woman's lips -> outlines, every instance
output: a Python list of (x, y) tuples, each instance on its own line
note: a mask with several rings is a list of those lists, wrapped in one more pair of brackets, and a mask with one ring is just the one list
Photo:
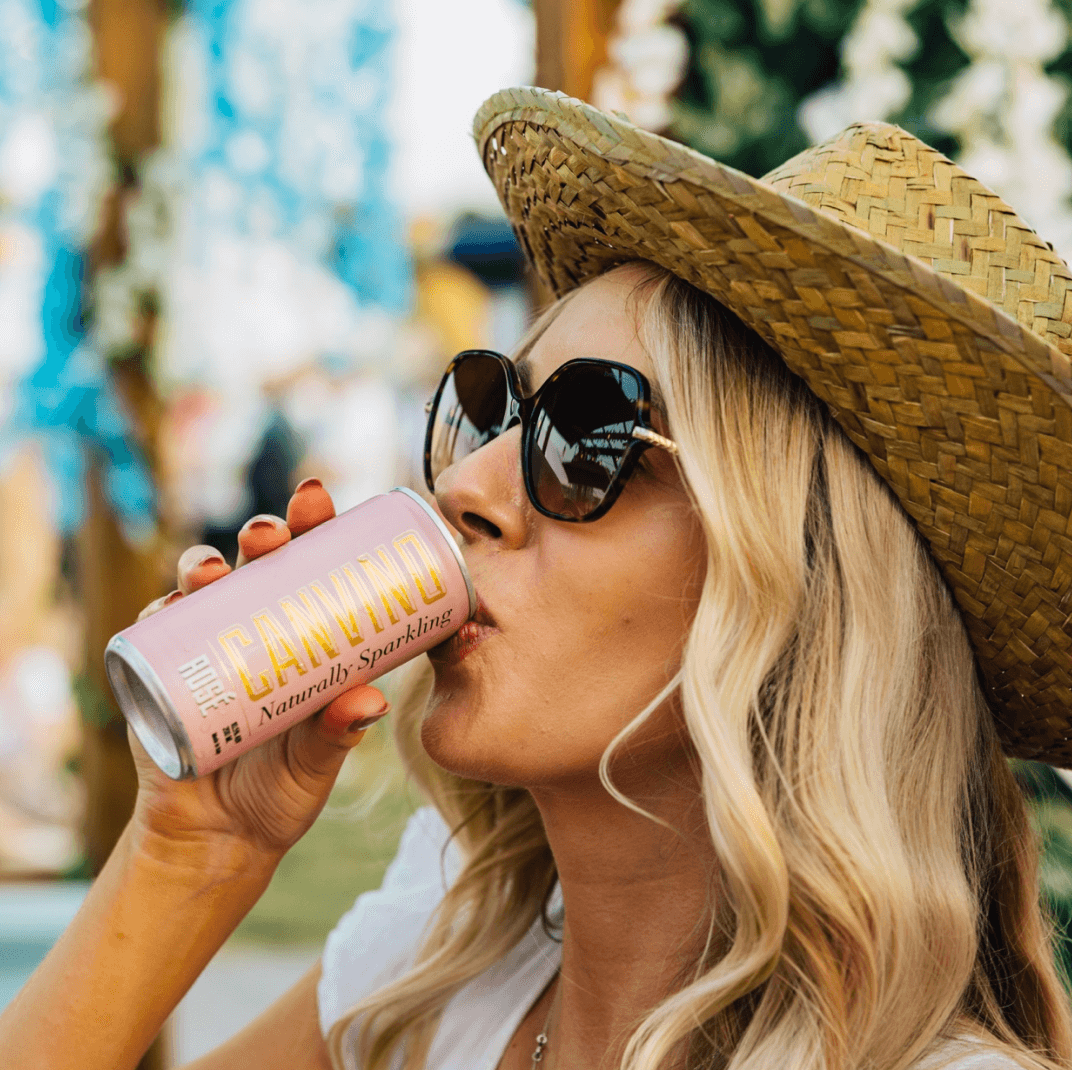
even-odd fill
[(459, 663), (479, 646), (485, 639), (499, 630), (482, 600), (478, 597), (477, 611), (454, 635), (427, 651), (430, 660), (436, 665), (445, 666)]

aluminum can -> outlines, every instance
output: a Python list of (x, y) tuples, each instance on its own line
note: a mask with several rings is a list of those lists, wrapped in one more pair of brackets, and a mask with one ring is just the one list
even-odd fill
[(154, 762), (174, 780), (207, 774), (322, 708), (340, 693), (378, 677), (451, 636), (476, 610), (476, 594), (457, 545), (433, 509), (411, 490), (398, 488), (361, 504), (113, 636), (105, 650), (105, 668), (122, 713)]

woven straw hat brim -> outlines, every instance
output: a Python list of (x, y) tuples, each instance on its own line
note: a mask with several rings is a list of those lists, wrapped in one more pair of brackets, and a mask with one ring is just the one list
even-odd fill
[(859, 124), (758, 180), (562, 94), (528, 87), (497, 92), (473, 120), (478, 149), (521, 245), (538, 276), (558, 295), (628, 259), (653, 261), (711, 294), (772, 345), (825, 403), (896, 494), (924, 537), (959, 603), (987, 683), (1007, 754), (1072, 767), (1072, 367), (1066, 352), (1072, 327), (1072, 272), (1002, 200), (930, 147), (888, 123)]

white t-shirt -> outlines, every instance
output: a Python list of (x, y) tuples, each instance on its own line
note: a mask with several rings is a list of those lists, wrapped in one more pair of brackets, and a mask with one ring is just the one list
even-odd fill
[[(328, 937), (324, 950), (318, 996), (320, 1025), (324, 1036), (358, 1001), (402, 975), (412, 964), (431, 914), (460, 870), (460, 856), (438, 811), (427, 806), (411, 816), (380, 889), (362, 894)], [(495, 1070), (518, 1025), (553, 977), (561, 961), (561, 945), (549, 938), (538, 918), (522, 941), (509, 954), (459, 992), (445, 1010), (429, 1054), (428, 1070)], [(919, 1065), (917, 1070), (1020, 1070), (1005, 1056), (984, 1050), (969, 1041), (953, 1043)], [(357, 1022), (348, 1027), (347, 1070), (359, 1070), (354, 1053)], [(552, 914), (561, 910), (561, 899), (557, 888), (550, 904)]]

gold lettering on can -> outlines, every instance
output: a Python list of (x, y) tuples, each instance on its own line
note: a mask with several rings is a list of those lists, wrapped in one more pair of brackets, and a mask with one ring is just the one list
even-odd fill
[[(251, 700), (257, 701), (271, 692), (273, 688), (267, 673), (260, 673), (258, 685), (256, 686), (251, 678), (248, 665), (241, 651), (232, 645), (236, 642), (246, 647), (252, 646), (252, 640), (241, 626), (236, 625), (230, 629), (219, 634), (218, 640), (235, 671), (241, 680)], [(255, 690), (259, 684), (260, 690)]]
[(304, 675), (308, 670), (301, 660), (280, 623), (269, 610), (265, 609), (253, 615), (252, 620), (274, 669), (279, 687), (287, 685), (286, 668), (291, 667), (296, 669), (299, 675)]
[(310, 587), (334, 618), (351, 646), (356, 646), (364, 641), (358, 625), (357, 616), (358, 609), (349, 590), (345, 585), (343, 578), (338, 570), (334, 570), (329, 575), (339, 600), (337, 603), (320, 582), (311, 582)]
[[(424, 603), (430, 604), (444, 597), (447, 593), (442, 576), (441, 567), (416, 530), (410, 530), (403, 533), (392, 541), (400, 557), (407, 566)], [(429, 593), (421, 573), (420, 562), (423, 564), (435, 593)]]
[(329, 659), (338, 657), (339, 651), (333, 639), (330, 625), (313, 601), (308, 588), (303, 587), (297, 592), (302, 606), (289, 597), (280, 598), (279, 603), (304, 647), (311, 664), (314, 668), (320, 666), (320, 659), (314, 647), (314, 641)]
[(358, 558), (358, 563), (375, 590), (391, 623), (397, 623), (399, 619), (391, 604), (391, 596), (408, 615), (412, 615), (416, 610), (409, 587), (394, 561), (389, 556), (386, 546), (381, 545), (375, 549), (381, 563), (376, 562), (370, 554), (365, 554)]
[(360, 576), (355, 572), (352, 563), (347, 563), (342, 567), (342, 571), (349, 581), (354, 590), (360, 595), (367, 614), (376, 632), (382, 632), (385, 627), (377, 616), (373, 600), (373, 594)]

